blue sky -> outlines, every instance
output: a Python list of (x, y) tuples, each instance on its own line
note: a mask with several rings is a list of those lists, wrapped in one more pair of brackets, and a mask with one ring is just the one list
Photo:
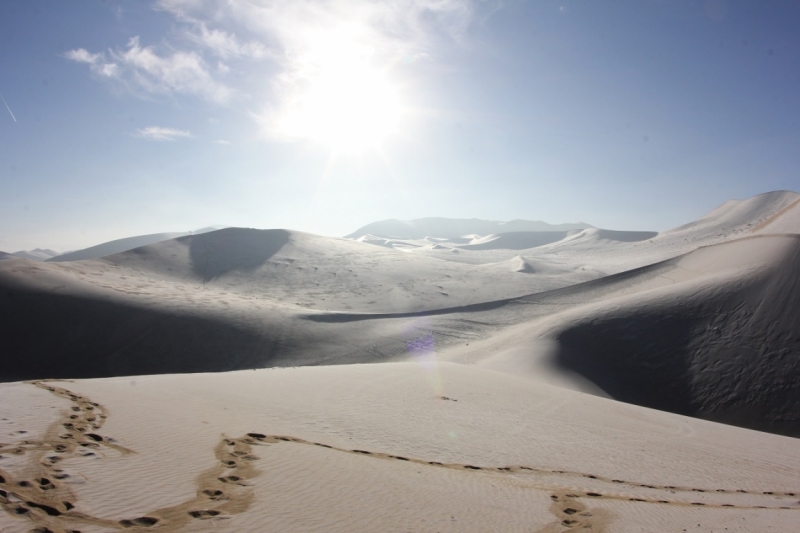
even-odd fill
[(63, 251), (131, 235), (223, 225), (293, 229), (340, 236), (376, 219), (433, 216), (497, 219), (539, 219), (554, 223), (581, 221), (612, 229), (664, 230), (697, 217), (727, 200), (779, 189), (800, 190), (800, 5), (795, 2), (703, 1), (531, 1), (405, 0), (328, 2), (301, 0), (192, 0), (68, 2), (11, 0), (0, 3), (0, 92), (9, 108), (0, 114), (0, 251), (47, 247)]

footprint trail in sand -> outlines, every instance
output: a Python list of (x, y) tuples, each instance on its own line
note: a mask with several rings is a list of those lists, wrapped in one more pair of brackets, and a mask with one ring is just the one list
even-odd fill
[(83, 396), (44, 381), (30, 383), (72, 403), (70, 409), (49, 427), (42, 440), (27, 439), (12, 445), (0, 445), (0, 455), (27, 457), (25, 463), (13, 472), (0, 469), (0, 506), (7, 514), (28, 518), (38, 533), (76, 533), (83, 524), (101, 526), (114, 530), (139, 531), (181, 531), (190, 529), (190, 524), (197, 520), (227, 520), (248, 509), (255, 498), (248, 482), (260, 474), (255, 465), (259, 458), (253, 452), (253, 447), (289, 443), (321, 447), (333, 452), (359, 455), (371, 460), (391, 460), (433, 468), (452, 469), (505, 481), (520, 488), (548, 492), (552, 503), (549, 509), (556, 519), (539, 532), (544, 533), (582, 529), (605, 531), (611, 517), (607, 511), (590, 507), (593, 500), (617, 500), (647, 504), (709, 508), (800, 510), (799, 492), (757, 491), (738, 488), (704, 488), (650, 484), (566, 470), (553, 470), (521, 465), (489, 466), (438, 462), (360, 449), (347, 449), (293, 437), (252, 432), (239, 438), (223, 437), (214, 450), (217, 461), (214, 467), (200, 474), (195, 497), (178, 505), (153, 510), (140, 517), (121, 517), (117, 520), (98, 518), (81, 511), (70, 483), (84, 481), (80, 475), (66, 472), (59, 464), (68, 457), (104, 457), (106, 453), (122, 455), (136, 453), (99, 432), (108, 416), (104, 407)]

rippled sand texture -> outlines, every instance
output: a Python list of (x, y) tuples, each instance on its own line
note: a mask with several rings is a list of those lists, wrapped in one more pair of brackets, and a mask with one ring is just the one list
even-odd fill
[(20, 411), (4, 421), (0, 463), (3, 531), (455, 531), (602, 531), (679, 530), (690, 526), (696, 531), (752, 531), (769, 526), (774, 531), (791, 531), (800, 518), (800, 447), (795, 439), (758, 433), (631, 406), (464, 365), (435, 365), (395, 364), (253, 371), (232, 373), (16, 384), (0, 388), (3, 403), (31, 396), (42, 408), (33, 415)]

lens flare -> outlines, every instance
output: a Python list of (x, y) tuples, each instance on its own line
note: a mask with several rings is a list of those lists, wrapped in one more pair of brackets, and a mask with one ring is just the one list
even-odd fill
[(411, 353), (413, 359), (423, 370), (425, 377), (429, 384), (435, 396), (439, 397), (443, 397), (443, 388), (436, 356), (435, 341), (432, 334), (427, 334), (407, 342), (407, 351)]

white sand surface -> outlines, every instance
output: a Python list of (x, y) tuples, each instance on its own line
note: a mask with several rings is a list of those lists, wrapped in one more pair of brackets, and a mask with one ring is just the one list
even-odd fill
[[(4, 532), (28, 532), (34, 525), (61, 531), (319, 531), (568, 531), (587, 525), (593, 531), (794, 531), (800, 511), (800, 440), (745, 430), (637, 407), (470, 366), (422, 361), (416, 363), (260, 370), (219, 374), (171, 375), (0, 386), (2, 403), (41, 407), (10, 412), (3, 424), (1, 465), (7, 497), (0, 520)], [(79, 431), (91, 415), (100, 427)], [(159, 520), (148, 527), (131, 521), (144, 517)], [(33, 504), (45, 505), (59, 513), (51, 515)], [(54, 487), (40, 489), (42, 476)], [(58, 453), (53, 446), (66, 442), (66, 449)]]
[[(413, 252), (290, 231), (234, 228), (167, 241), (98, 260), (42, 264), (14, 258), (0, 262), (0, 324), (8, 356), (3, 372), (5, 380), (48, 376), (77, 377), (230, 370), (259, 367), (397, 361), (414, 357), (422, 349), (450, 361), (478, 364), (559, 385), (652, 407), (793, 435), (800, 434), (800, 372), (793, 358), (800, 348), (796, 309), (800, 301), (796, 236), (769, 234), (769, 228), (798, 231), (792, 224), (798, 194), (782, 191), (724, 205), (698, 221), (646, 240), (647, 233), (576, 230), (560, 243), (524, 250), (460, 250), (445, 256), (478, 257), (477, 261), (458, 262)], [(429, 249), (450, 238), (430, 237), (418, 244)], [(500, 262), (485, 262), (484, 254), (515, 254)]]
[(116, 377), (0, 384), (0, 532), (202, 531), (517, 531), (550, 533), (562, 531), (796, 531), (800, 518), (800, 440), (707, 421), (707, 419), (800, 437), (800, 200), (796, 193), (781, 191), (725, 204), (696, 221), (660, 234), (548, 227), (558, 239), (512, 224), (485, 234), (438, 234), (405, 223), (411, 238), (365, 233), (356, 242), (285, 230), (228, 229), (164, 241), (100, 259), (44, 264), (3, 254), (0, 264), (0, 329), (3, 345), (2, 379)]

